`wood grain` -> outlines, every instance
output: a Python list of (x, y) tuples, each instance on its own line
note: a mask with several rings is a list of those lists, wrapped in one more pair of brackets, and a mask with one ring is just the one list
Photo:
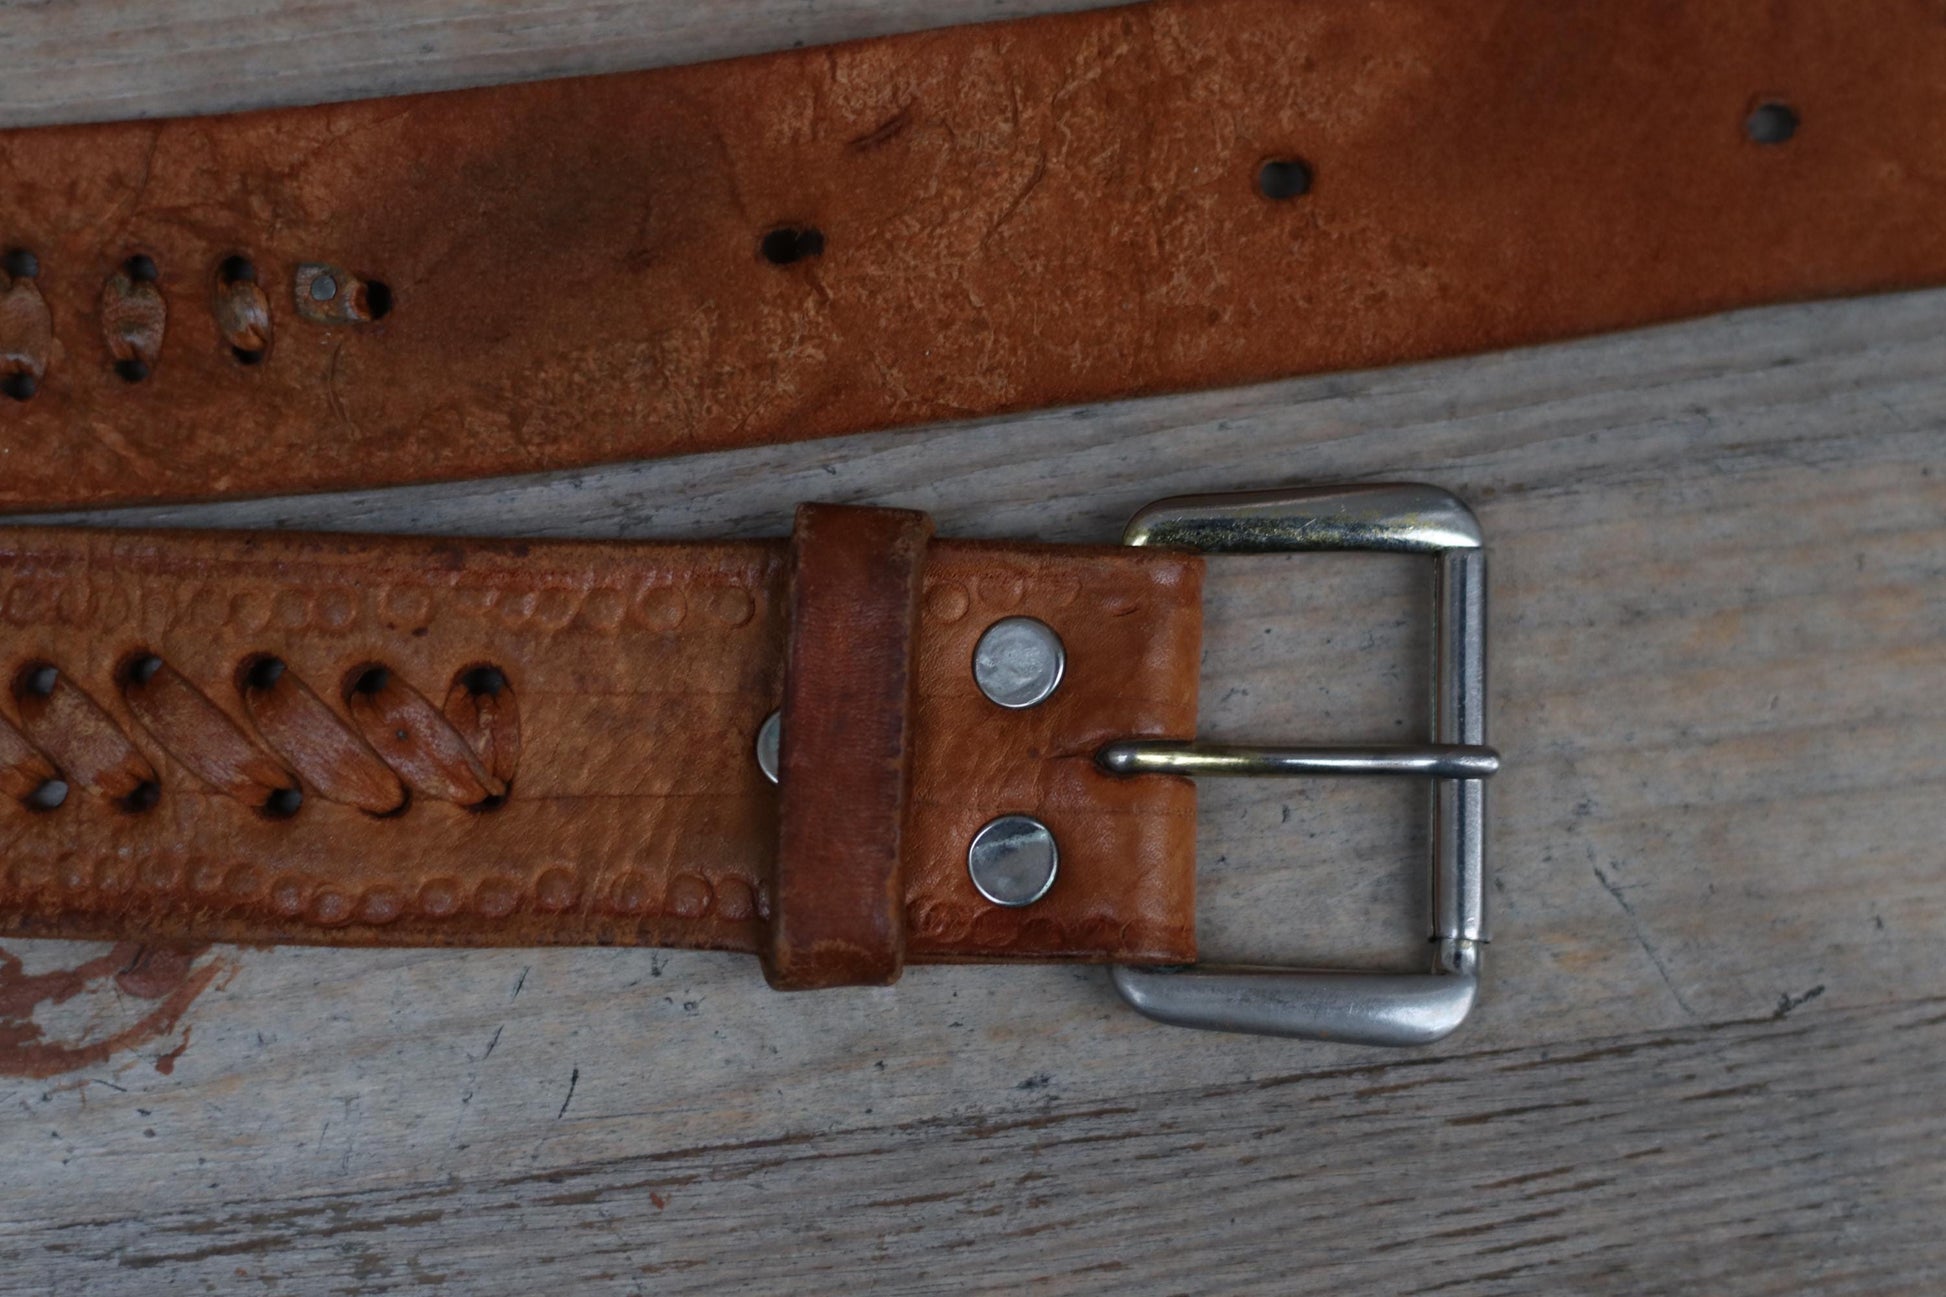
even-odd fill
[[(934, 511), (941, 534), (1108, 541), (1131, 510), (1157, 495), (1314, 481), (1426, 478), (1476, 503), (1493, 549), (1493, 735), (1508, 764), (1493, 790), (1494, 942), (1478, 1018), (1445, 1046), (1402, 1054), (1180, 1032), (1134, 1019), (1095, 972), (1054, 969), (918, 969), (894, 989), (779, 999), (746, 959), (633, 952), (211, 951), (226, 966), (171, 1033), (90, 1069), (49, 1079), (0, 1078), (10, 1193), (0, 1205), (0, 1292), (688, 1292), (865, 1290), (891, 1292), (1934, 1292), (1946, 1278), (1940, 1072), (1946, 1050), (1946, 354), (1946, 292), (1778, 309), (1510, 355), (542, 478), (115, 515), (113, 523), (584, 536), (782, 535), (798, 500), (865, 501)], [(485, 5), (133, 5), (0, 6), (0, 118), (17, 123), (277, 102), (656, 62), (989, 15), (970, 4)], [(1425, 572), (1402, 559), (1309, 557), (1223, 561), (1213, 572), (1202, 722), (1210, 735), (1361, 739), (1422, 734)], [(1403, 786), (1209, 784), (1202, 799), (1202, 938), (1210, 953), (1396, 964), (1420, 955), (1422, 799)], [(126, 1008), (110, 983), (47, 1010), (50, 1027), (106, 1030)], [(13, 943), (36, 968), (101, 950)], [(260, 79), (214, 75), (227, 58)]]

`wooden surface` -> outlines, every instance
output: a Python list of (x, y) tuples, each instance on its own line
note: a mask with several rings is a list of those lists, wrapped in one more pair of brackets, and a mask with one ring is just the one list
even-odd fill
[[(212, 950), (180, 969), (101, 948), (14, 941), (0, 970), (0, 1161), (0, 1293), (791, 1293), (1938, 1292), (1946, 1282), (1946, 888), (1946, 292), (1771, 310), (1519, 354), (538, 479), (124, 515), (139, 523), (658, 538), (782, 533), (801, 498), (929, 508), (945, 534), (1109, 541), (1130, 511), (1156, 495), (1313, 481), (1421, 477), (1474, 501), (1493, 547), (1493, 736), (1508, 762), (1492, 801), (1493, 945), (1477, 1018), (1443, 1046), (1402, 1053), (1186, 1033), (1125, 1012), (1096, 971), (921, 968), (895, 989), (777, 997), (745, 958), (609, 950), (487, 953)], [(667, 3), (83, 3), (0, 5), (0, 121), (15, 124), (279, 102), (666, 62), (1040, 8), (949, 0)], [(1425, 572), (1400, 559), (1228, 560), (1213, 573), (1203, 719), (1210, 735), (1360, 739), (1422, 734)], [(1210, 954), (1388, 963), (1418, 958), (1423, 806), (1410, 788), (1319, 784), (1205, 786), (1201, 934)], [(49, 1075), (21, 1076), (20, 1021), (80, 1051)]]

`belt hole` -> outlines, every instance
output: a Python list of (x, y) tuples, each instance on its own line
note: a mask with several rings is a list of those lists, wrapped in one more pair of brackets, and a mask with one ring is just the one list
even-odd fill
[(124, 684), (138, 687), (147, 684), (163, 666), (163, 659), (153, 654), (138, 654), (127, 661), (122, 670)]
[(1309, 194), (1313, 183), (1313, 174), (1310, 165), (1302, 159), (1294, 158), (1275, 158), (1264, 161), (1259, 168), (1257, 182), (1260, 193), (1266, 198), (1275, 201), (1287, 201)]
[(282, 660), (273, 656), (260, 656), (247, 661), (243, 671), (243, 683), (247, 689), (268, 690), (274, 687), (286, 670), (286, 665)]
[(132, 791), (122, 798), (119, 804), (123, 811), (133, 814), (143, 813), (153, 808), (160, 801), (161, 791), (160, 784), (153, 780), (143, 780)]
[(384, 690), (389, 682), (390, 672), (386, 667), (374, 664), (357, 669), (351, 674), (346, 692), (348, 697), (358, 694), (375, 695)]
[(127, 258), (123, 265), (123, 272), (132, 283), (156, 283), (159, 278), (159, 272), (156, 264), (152, 258), (144, 254), (136, 254)]
[(47, 663), (33, 663), (22, 669), (15, 683), (16, 697), (30, 697), (46, 698), (51, 697), (59, 682), (59, 669)]
[(37, 392), (38, 382), (33, 375), (23, 372), (17, 372), (0, 379), (0, 393), (13, 400), (23, 402), (32, 398)]
[(223, 283), (248, 282), (256, 282), (257, 274), (254, 265), (249, 258), (241, 255), (233, 255), (226, 258), (219, 267), (219, 276)]
[(760, 251), (763, 258), (772, 265), (781, 267), (821, 255), (826, 244), (822, 231), (814, 227), (781, 226), (765, 233), (760, 242)]
[(303, 804), (303, 795), (301, 789), (294, 787), (274, 789), (262, 804), (261, 811), (266, 817), (274, 819), (287, 819), (295, 816)]
[(58, 779), (50, 779), (42, 782), (22, 800), (31, 811), (51, 811), (61, 806), (68, 796), (69, 786), (65, 781)]
[(473, 695), (497, 697), (507, 685), (506, 676), (499, 668), (489, 665), (482, 665), (467, 670), (461, 677), (461, 684)]
[(360, 276), (337, 265), (319, 262), (304, 262), (293, 271), (293, 290), (298, 313), (314, 324), (347, 324), (360, 325), (378, 321), (391, 314), (396, 305), (396, 295), (387, 282)]
[(145, 380), (151, 372), (150, 365), (138, 358), (130, 358), (115, 362), (113, 367), (116, 374), (126, 382), (133, 384)]
[(1791, 140), (1799, 129), (1800, 117), (1796, 110), (1788, 104), (1780, 101), (1769, 101), (1758, 104), (1745, 119), (1745, 134), (1751, 142), (1761, 145), (1780, 145)]

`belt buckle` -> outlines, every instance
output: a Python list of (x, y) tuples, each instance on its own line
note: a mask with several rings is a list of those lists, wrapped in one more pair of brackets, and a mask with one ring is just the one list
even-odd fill
[(1488, 939), (1485, 911), (1485, 781), (1500, 764), (1486, 740), (1486, 561), (1479, 524), (1465, 504), (1444, 489), (1422, 484), (1376, 484), (1364, 486), (1179, 497), (1155, 501), (1134, 515), (1123, 543), (1229, 554), (1322, 551), (1375, 551), (1432, 556), (1437, 565), (1433, 599), (1435, 696), (1431, 744), (1411, 746), (1251, 746), (1145, 739), (1112, 741), (1097, 754), (1100, 766), (1118, 775), (1165, 773), (1192, 777), (1415, 776), (1433, 780), (1431, 971), (1423, 974), (1205, 964), (1167, 968), (1117, 966), (1111, 975), (1118, 992), (1137, 1011), (1160, 1022), (1196, 1028), (1387, 1046), (1423, 1045), (1444, 1038), (1465, 1020), (1477, 997), (1482, 947)]

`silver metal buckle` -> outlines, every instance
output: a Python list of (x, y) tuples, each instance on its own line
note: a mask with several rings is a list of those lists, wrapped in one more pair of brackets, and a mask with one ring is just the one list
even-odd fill
[(1204, 965), (1170, 968), (1116, 967), (1113, 984), (1132, 1008), (1159, 1021), (1187, 1027), (1389, 1046), (1423, 1045), (1444, 1037), (1464, 1022), (1476, 999), (1482, 946), (1488, 941), (1485, 913), (1485, 780), (1499, 769), (1499, 755), (1486, 745), (1486, 560), (1477, 519), (1461, 501), (1440, 488), (1415, 484), (1382, 485), (1172, 498), (1151, 503), (1134, 516), (1123, 535), (1127, 545), (1182, 548), (1215, 554), (1364, 550), (1429, 555), (1436, 557), (1434, 659), (1436, 687), (1431, 744), (1416, 746), (1233, 746), (1159, 740), (1117, 740), (1097, 753), (1101, 767), (1120, 776), (1163, 773), (1195, 777), (1408, 775), (1433, 778), (1431, 972), (1421, 974)]

